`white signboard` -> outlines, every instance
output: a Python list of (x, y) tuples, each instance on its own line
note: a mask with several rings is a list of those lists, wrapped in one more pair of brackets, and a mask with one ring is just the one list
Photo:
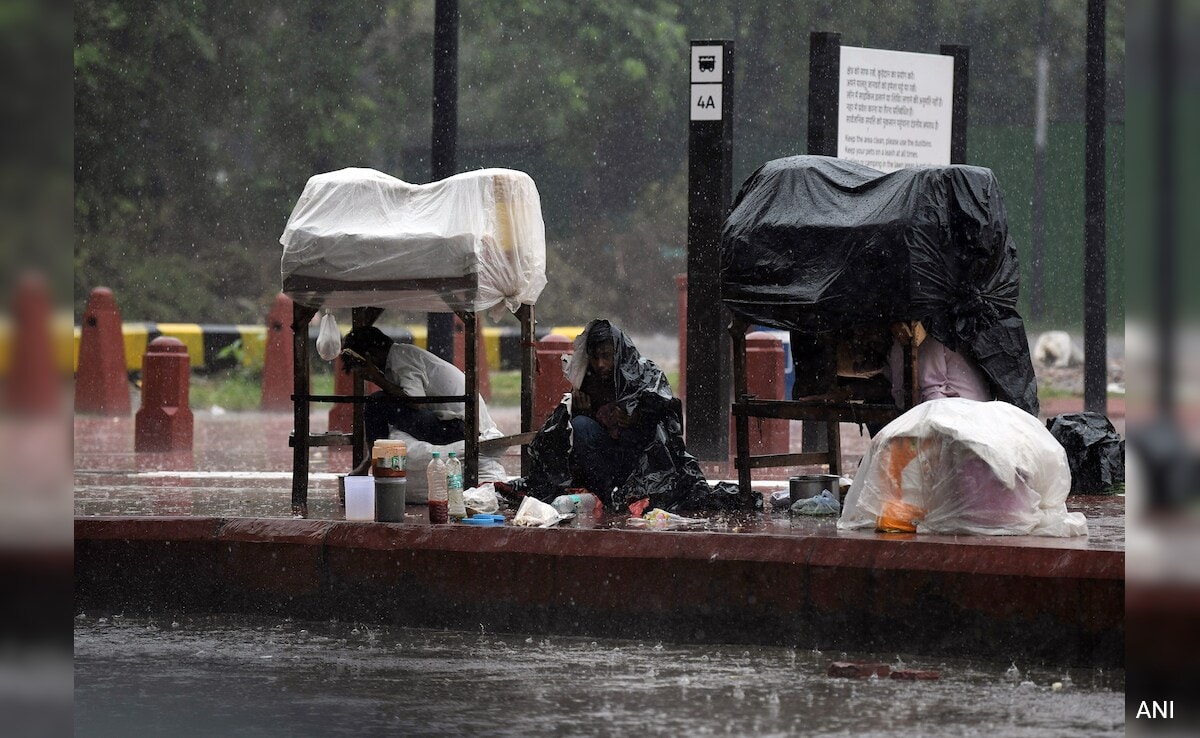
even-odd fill
[(713, 46), (693, 46), (691, 63), (690, 108), (690, 120), (722, 120), (723, 48), (717, 44)]
[(838, 133), (837, 156), (886, 172), (914, 166), (949, 164), (952, 120), (953, 57), (948, 56), (843, 46), (840, 50)]
[(691, 120), (722, 120), (722, 84), (691, 84)]

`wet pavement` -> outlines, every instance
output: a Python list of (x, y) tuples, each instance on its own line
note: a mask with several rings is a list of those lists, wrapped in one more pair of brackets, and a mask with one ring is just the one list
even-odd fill
[[(664, 642), (416, 629), (363, 623), (217, 615), (136, 616), (94, 610), (75, 614), (75, 734), (92, 736), (295, 735), (598, 735), (759, 735), (954, 736), (988, 734), (1008, 736), (1103, 736), (1124, 734), (1124, 673), (1120, 670), (1044, 668), (998, 654), (995, 661), (737, 645), (678, 645)], [(891, 667), (937, 671), (937, 681), (905, 681), (888, 678), (850, 679), (827, 676), (830, 663), (849, 658), (881, 662)]]
[[(74, 421), (74, 512), (76, 516), (184, 516), (290, 518), (292, 449), (287, 445), (293, 419), (290, 413), (218, 413), (196, 410), (193, 448), (187, 452), (134, 453), (134, 417), (108, 418), (77, 416)], [(986, 543), (990, 545), (1124, 551), (1125, 541), (1124, 497), (1072, 497), (1067, 508), (1085, 513), (1090, 531), (1086, 539), (1052, 539), (1032, 537), (919, 536), (922, 541), (951, 539), (961, 544)], [(836, 519), (789, 516), (785, 511), (745, 515), (715, 514), (697, 529), (732, 533), (906, 540), (912, 535), (836, 531)], [(319, 520), (345, 519), (337, 494), (337, 476), (351, 467), (348, 449), (317, 448), (310, 453), (309, 518)], [(796, 468), (755, 470), (755, 488), (767, 495), (786, 486), (786, 477), (803, 470)], [(854, 425), (843, 424), (843, 449), (846, 468), (853, 469), (867, 444)], [(520, 426), (516, 408), (494, 408), (493, 415), (502, 429), (514, 433)], [(625, 527), (627, 516), (607, 513), (594, 527)], [(409, 505), (405, 522), (427, 523), (425, 506)], [(519, 473), (519, 452), (512, 448), (502, 462), (514, 477)], [(313, 432), (322, 432), (327, 426), (327, 411), (318, 410), (312, 414)], [(727, 465), (709, 465), (709, 482), (718, 480), (722, 471), (735, 478)], [(800, 434), (796, 423), (791, 436), (793, 449), (798, 450)]]
[[(1120, 729), (1120, 686), (1105, 681), (1098, 693), (1063, 700), (1046, 679), (989, 689), (1014, 662), (1119, 670), (1124, 666), (1124, 497), (1070, 499), (1069, 507), (1087, 515), (1091, 535), (1082, 539), (838, 532), (835, 518), (790, 517), (786, 512), (711, 515), (690, 531), (629, 530), (628, 516), (616, 514), (564, 524), (560, 530), (429, 525), (424, 505), (410, 505), (404, 524), (344, 522), (336, 491), (336, 474), (349, 468), (349, 454), (313, 451), (308, 521), (291, 518), (291, 414), (196, 412), (194, 448), (184, 453), (133, 453), (133, 419), (76, 418), (74, 426), (75, 591), (76, 629), (77, 689), (88, 690), (89, 724), (117, 731), (140, 711), (109, 698), (124, 678), (142, 682), (138, 692), (169, 707), (145, 712), (150, 732), (171, 732), (178, 715), (207, 714), (209, 704), (193, 696), (220, 692), (227, 678), (251, 682), (262, 673), (250, 650), (276, 665), (321, 654), (297, 680), (279, 676), (280, 701), (262, 714), (286, 717), (292, 694), (316, 700), (319, 710), (297, 707), (296, 718), (334, 729), (363, 715), (365, 732), (400, 732), (436, 724), (455, 734), (513, 716), (503, 710), (526, 695), (524, 684), (509, 685), (501, 702), (480, 701), (486, 716), (450, 714), (469, 700), (398, 703), (398, 692), (478, 689), (458, 655), (492, 647), (530, 663), (524, 683), (555, 670), (584, 676), (563, 688), (576, 693), (617, 674), (600, 713), (575, 699), (558, 711), (553, 688), (539, 690), (530, 720), (514, 719), (516, 730), (606, 734), (605, 718), (617, 713), (642, 726), (651, 714), (670, 719), (661, 734), (804, 733), (810, 713), (830, 721), (833, 733), (893, 734), (897, 719), (931, 736), (929, 717), (951, 714), (945, 736), (999, 729), (999, 734), (1101, 735)], [(512, 648), (511, 634), (532, 634), (535, 641), (571, 637), (642, 639), (680, 644), (673, 663), (760, 645), (876, 653), (872, 658), (892, 662), (899, 653), (921, 654), (918, 669), (972, 656), (985, 661), (965, 686), (935, 692), (888, 684), (876, 693), (865, 722), (854, 718), (865, 687), (829, 686), (818, 658), (800, 669), (785, 650), (761, 662), (771, 677), (739, 691), (666, 689), (630, 703), (622, 686), (660, 669), (654, 657), (629, 672), (593, 664), (589, 648), (568, 647), (557, 670), (538, 654)], [(301, 650), (257, 651), (262, 628), (238, 625), (247, 614), (296, 618), (283, 624)], [(331, 621), (363, 623), (363, 632), (381, 634), (380, 646), (328, 632), (310, 649), (311, 624)], [(234, 617), (226, 647), (205, 645), (211, 638), (180, 615)], [(114, 631), (93, 618), (103, 613), (144, 617), (137, 629)], [(428, 638), (400, 626), (457, 630), (424, 653)], [(362, 679), (326, 687), (327, 676), (371, 665)], [(488, 642), (457, 644), (475, 629), (510, 634)], [(177, 638), (195, 654), (185, 669), (173, 668)], [(709, 669), (671, 672), (674, 679), (700, 685)], [(787, 697), (797, 690), (819, 695), (797, 712)], [(704, 697), (696, 721), (672, 708)], [(767, 493), (787, 483), (756, 476), (756, 487)], [(975, 720), (976, 700), (996, 708)], [(258, 715), (258, 701), (231, 716)], [(514, 452), (504, 463), (513, 472), (520, 463)], [(317, 412), (313, 429), (323, 429), (326, 414)], [(478, 679), (508, 678), (483, 669)]]

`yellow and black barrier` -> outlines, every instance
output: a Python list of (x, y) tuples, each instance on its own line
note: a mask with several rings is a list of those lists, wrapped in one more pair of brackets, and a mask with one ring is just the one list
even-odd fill
[[(266, 330), (265, 325), (238, 325), (175, 323), (125, 322), (121, 325), (127, 371), (138, 372), (142, 367), (142, 358), (149, 343), (160, 336), (172, 337), (181, 341), (187, 349), (191, 368), (198, 371), (212, 371), (234, 368), (240, 365), (246, 367), (261, 367), (265, 350)], [(77, 370), (81, 332), (78, 326), (74, 330), (74, 345), (72, 371)]]
[[(124, 322), (122, 328), (126, 366), (129, 372), (140, 372), (147, 345), (160, 336), (177, 338), (187, 347), (190, 366), (194, 371), (207, 372), (232, 369), (241, 366), (247, 368), (261, 368), (264, 358), (266, 335), (266, 325)], [(496, 327), (484, 326), (483, 331), (488, 366), (501, 371), (519, 369), (521, 364), (520, 328), (515, 326)], [(427, 348), (427, 326), (414, 324), (395, 328), (382, 328), (395, 340)], [(74, 326), (73, 351), (58, 357), (60, 362), (70, 361), (70, 367), (63, 366), (64, 371), (77, 372), (81, 333), (80, 326)], [(573, 339), (582, 331), (582, 326), (540, 329), (535, 333), (539, 339), (551, 332)], [(12, 349), (9, 331), (0, 330), (0, 370)], [(310, 328), (310, 345), (315, 348), (317, 326)]]

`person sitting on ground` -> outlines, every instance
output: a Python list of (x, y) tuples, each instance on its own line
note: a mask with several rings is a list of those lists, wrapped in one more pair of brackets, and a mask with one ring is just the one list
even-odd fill
[(620, 485), (633, 471), (642, 452), (652, 438), (653, 428), (660, 420), (665, 404), (653, 409), (642, 404), (630, 414), (617, 404), (616, 364), (614, 336), (627, 342), (620, 330), (606, 321), (596, 321), (586, 332), (584, 343), (587, 364), (578, 363), (574, 374), (583, 369), (582, 380), (572, 383), (571, 410), (573, 433), (572, 471), (576, 486), (590, 489), (604, 500), (610, 499), (613, 488)]
[[(377, 440), (389, 436), (391, 427), (417, 439), (436, 445), (446, 445), (465, 439), (464, 403), (411, 403), (406, 398), (433, 396), (461, 396), (465, 394), (465, 374), (454, 365), (414, 345), (396, 342), (375, 326), (354, 328), (343, 338), (343, 369), (357, 373), (382, 389), (368, 396), (364, 409), (365, 432), (368, 448)], [(496, 427), (481, 396), (478, 400), (479, 429), (482, 434)], [(365, 473), (369, 459), (351, 474)]]
[(606, 509), (641, 515), (646, 509), (659, 508), (672, 512), (707, 510), (762, 510), (762, 494), (724, 482), (710, 487), (696, 459), (687, 452), (683, 437), (682, 407), (662, 370), (650, 359), (642, 357), (628, 336), (605, 319), (591, 320), (574, 342), (574, 351), (565, 367), (565, 375), (573, 391), (558, 405), (529, 444), (529, 473), (524, 477), (496, 483), (495, 488), (510, 504), (518, 505), (526, 495), (547, 502), (574, 489), (584, 488), (596, 495)]

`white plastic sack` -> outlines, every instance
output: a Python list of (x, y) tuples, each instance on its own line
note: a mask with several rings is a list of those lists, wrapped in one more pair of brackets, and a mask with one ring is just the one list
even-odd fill
[[(465, 443), (461, 441), (446, 445), (434, 445), (393, 429), (389, 438), (404, 440), (407, 448), (407, 469), (406, 502), (422, 504), (428, 502), (428, 486), (426, 476), (426, 470), (433, 452), (439, 452), (442, 459), (446, 459), (451, 451), (463, 457)], [(479, 455), (479, 483), (501, 481), (506, 481), (509, 477), (499, 459), (492, 457)], [(501, 435), (497, 430), (494, 436), (481, 431), (481, 438), (497, 437)]]
[(513, 519), (513, 524), (517, 526), (538, 527), (550, 527), (575, 515), (562, 515), (551, 506), (531, 496), (525, 496), (522, 501)]
[[(514, 312), (523, 304), (534, 304), (546, 283), (545, 235), (538, 191), (527, 173), (505, 169), (488, 169), (456, 175), (427, 185), (414, 185), (371, 169), (350, 168), (310, 177), (279, 241), (285, 246), (280, 267), (284, 292), (301, 304), (329, 307), (371, 306), (443, 312), (452, 309), (485, 310), (502, 305)], [(450, 279), (471, 277), (472, 289), (419, 289), (403, 281)]]
[(949, 534), (1073, 536), (1087, 535), (1087, 523), (1082, 513), (1068, 513), (1064, 505), (1072, 483), (1064, 449), (1035, 417), (1007, 403), (948, 398), (921, 403), (890, 423), (872, 441), (846, 497), (838, 529), (871, 528)]
[(482, 483), (478, 486), (464, 490), (464, 505), (469, 511), (473, 510), (477, 513), (488, 514), (497, 513), (499, 509), (499, 497), (495, 491), (494, 482)]
[(318, 355), (325, 361), (332, 361), (337, 358), (341, 350), (342, 338), (334, 316), (327, 310), (321, 319), (316, 346)]

